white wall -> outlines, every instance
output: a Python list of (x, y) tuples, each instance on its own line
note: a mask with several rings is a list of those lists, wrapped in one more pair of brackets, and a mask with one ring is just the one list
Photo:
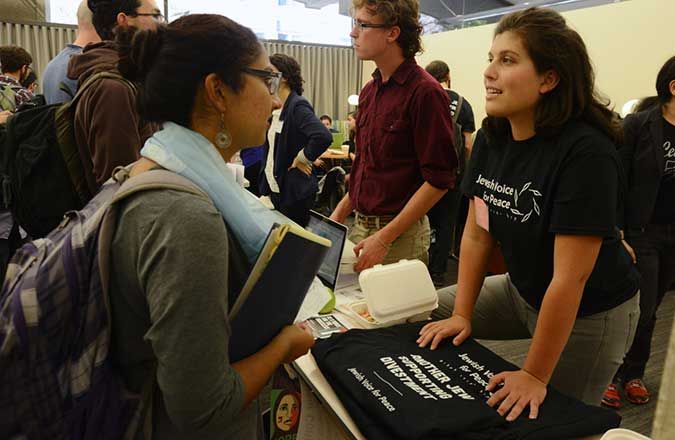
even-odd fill
[[(671, 56), (675, 55), (675, 38), (673, 31), (675, 24), (675, 0), (631, 0), (623, 2), (572, 11), (563, 13), (569, 24), (579, 32), (587, 46), (596, 70), (596, 84), (599, 90), (610, 99), (618, 112), (627, 100), (655, 94), (654, 86), (656, 75), (662, 64)], [(478, 126), (484, 115), (484, 93), (482, 73), (485, 67), (495, 25), (494, 24), (430, 35), (423, 37), (425, 52), (418, 57), (418, 63), (423, 66), (432, 60), (439, 59), (448, 63), (451, 69), (452, 87), (467, 98), (472, 105)], [(363, 75), (364, 83), (369, 79), (375, 65), (367, 61), (364, 65)]]

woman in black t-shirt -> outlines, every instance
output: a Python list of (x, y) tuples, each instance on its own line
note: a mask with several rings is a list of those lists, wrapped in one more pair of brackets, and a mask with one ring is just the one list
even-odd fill
[[(621, 202), (620, 165), (615, 145), (620, 141), (620, 129), (612, 113), (596, 96), (592, 66), (582, 39), (557, 12), (533, 8), (504, 16), (496, 28), (484, 75), (487, 117), (475, 141), (471, 161), (462, 184), (462, 190), (471, 200), (461, 246), (458, 285), (439, 291), (441, 306), (434, 317), (448, 318), (425, 325), (420, 332), (419, 345), (435, 349), (442, 340), (450, 337), (457, 346), (470, 335), (487, 339), (533, 338), (521, 371), (496, 373), (487, 388), (494, 393), (487, 403), (511, 422), (529, 406), (528, 417), (536, 418), (549, 383), (564, 393), (597, 405), (608, 382), (616, 371), (634, 334), (638, 311), (638, 275), (617, 231), (617, 213)], [(509, 273), (485, 278), (485, 267), (496, 242), (500, 244)]]
[(675, 280), (675, 57), (671, 57), (660, 69), (656, 82), (657, 95), (655, 105), (650, 109), (628, 116), (624, 122), (625, 139), (620, 154), (627, 176), (628, 185), (625, 214), (625, 240), (635, 249), (637, 268), (642, 276), (640, 298), (640, 316), (634, 341), (612, 383), (608, 387), (602, 399), (603, 404), (616, 408), (621, 406), (620, 388), (624, 389), (627, 400), (635, 404), (643, 404), (649, 401), (650, 395), (642, 380), (646, 364), (650, 357), (651, 341), (656, 318), (656, 311), (667, 290)]

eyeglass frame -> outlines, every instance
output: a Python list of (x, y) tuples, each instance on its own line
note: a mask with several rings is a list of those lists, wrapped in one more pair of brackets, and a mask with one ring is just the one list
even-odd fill
[(245, 73), (255, 76), (264, 80), (269, 79), (272, 81), (269, 84), (265, 82), (268, 88), (270, 95), (276, 95), (279, 89), (281, 81), (283, 76), (281, 72), (277, 72), (269, 70), (251, 68), (249, 67), (245, 67), (241, 69)]
[(365, 29), (374, 28), (378, 29), (381, 28), (387, 28), (392, 27), (392, 25), (384, 24), (369, 23), (365, 23), (360, 21), (355, 18), (352, 18), (352, 29), (356, 28), (360, 32), (361, 32)]
[(135, 13), (128, 14), (129, 16), (134, 17), (143, 16), (147, 16), (151, 17), (157, 21), (162, 23), (166, 23), (167, 22), (166, 18), (161, 12), (145, 13), (133, 12)]

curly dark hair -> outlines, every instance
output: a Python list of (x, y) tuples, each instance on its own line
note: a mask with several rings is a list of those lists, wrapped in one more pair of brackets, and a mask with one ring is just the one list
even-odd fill
[(0, 65), (2, 73), (11, 73), (19, 71), (24, 66), (30, 65), (33, 61), (31, 55), (23, 48), (16, 46), (2, 46), (0, 49)]
[(423, 51), (421, 40), (421, 36), (423, 29), (419, 21), (419, 0), (352, 0), (352, 12), (358, 9), (365, 7), (372, 12), (384, 19), (383, 23), (389, 26), (398, 26), (400, 29), (400, 34), (397, 40), (397, 44), (402, 48), (403, 54), (406, 59), (411, 59)]
[(114, 29), (117, 23), (117, 15), (121, 12), (132, 16), (141, 5), (140, 0), (88, 0), (87, 4), (92, 13), (92, 22), (98, 34), (102, 40), (112, 40), (114, 37)]
[(302, 95), (304, 91), (303, 85), (304, 81), (302, 77), (301, 68), (298, 62), (293, 57), (279, 53), (270, 56), (270, 61), (282, 74), (290, 89), (300, 95)]

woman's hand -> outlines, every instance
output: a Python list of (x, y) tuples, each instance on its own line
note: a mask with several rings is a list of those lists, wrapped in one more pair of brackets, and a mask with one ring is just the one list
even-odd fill
[(497, 411), (501, 416), (506, 416), (507, 421), (514, 421), (529, 405), (529, 419), (536, 419), (538, 416), (539, 408), (545, 398), (547, 393), (546, 384), (534, 376), (524, 370), (518, 370), (499, 373), (491, 378), (486, 389), (491, 392), (496, 389), (500, 385), (504, 385), (488, 399), (487, 404), (493, 408), (499, 404)]
[(430, 350), (435, 350), (443, 339), (454, 336), (453, 343), (456, 347), (466, 340), (471, 334), (472, 329), (470, 320), (460, 315), (454, 315), (449, 318), (442, 320), (433, 322), (426, 325), (420, 330), (420, 336), (417, 340), (419, 347), (423, 348), (431, 342)]
[(301, 161), (297, 156), (293, 161), (292, 165), (287, 169), (289, 170), (293, 168), (296, 168), (308, 176), (310, 176), (312, 172), (312, 163), (308, 164)]
[(290, 363), (299, 357), (307, 353), (310, 348), (314, 345), (315, 340), (309, 329), (304, 326), (298, 325), (289, 325), (284, 327), (275, 338), (285, 346), (285, 355), (282, 363)]

